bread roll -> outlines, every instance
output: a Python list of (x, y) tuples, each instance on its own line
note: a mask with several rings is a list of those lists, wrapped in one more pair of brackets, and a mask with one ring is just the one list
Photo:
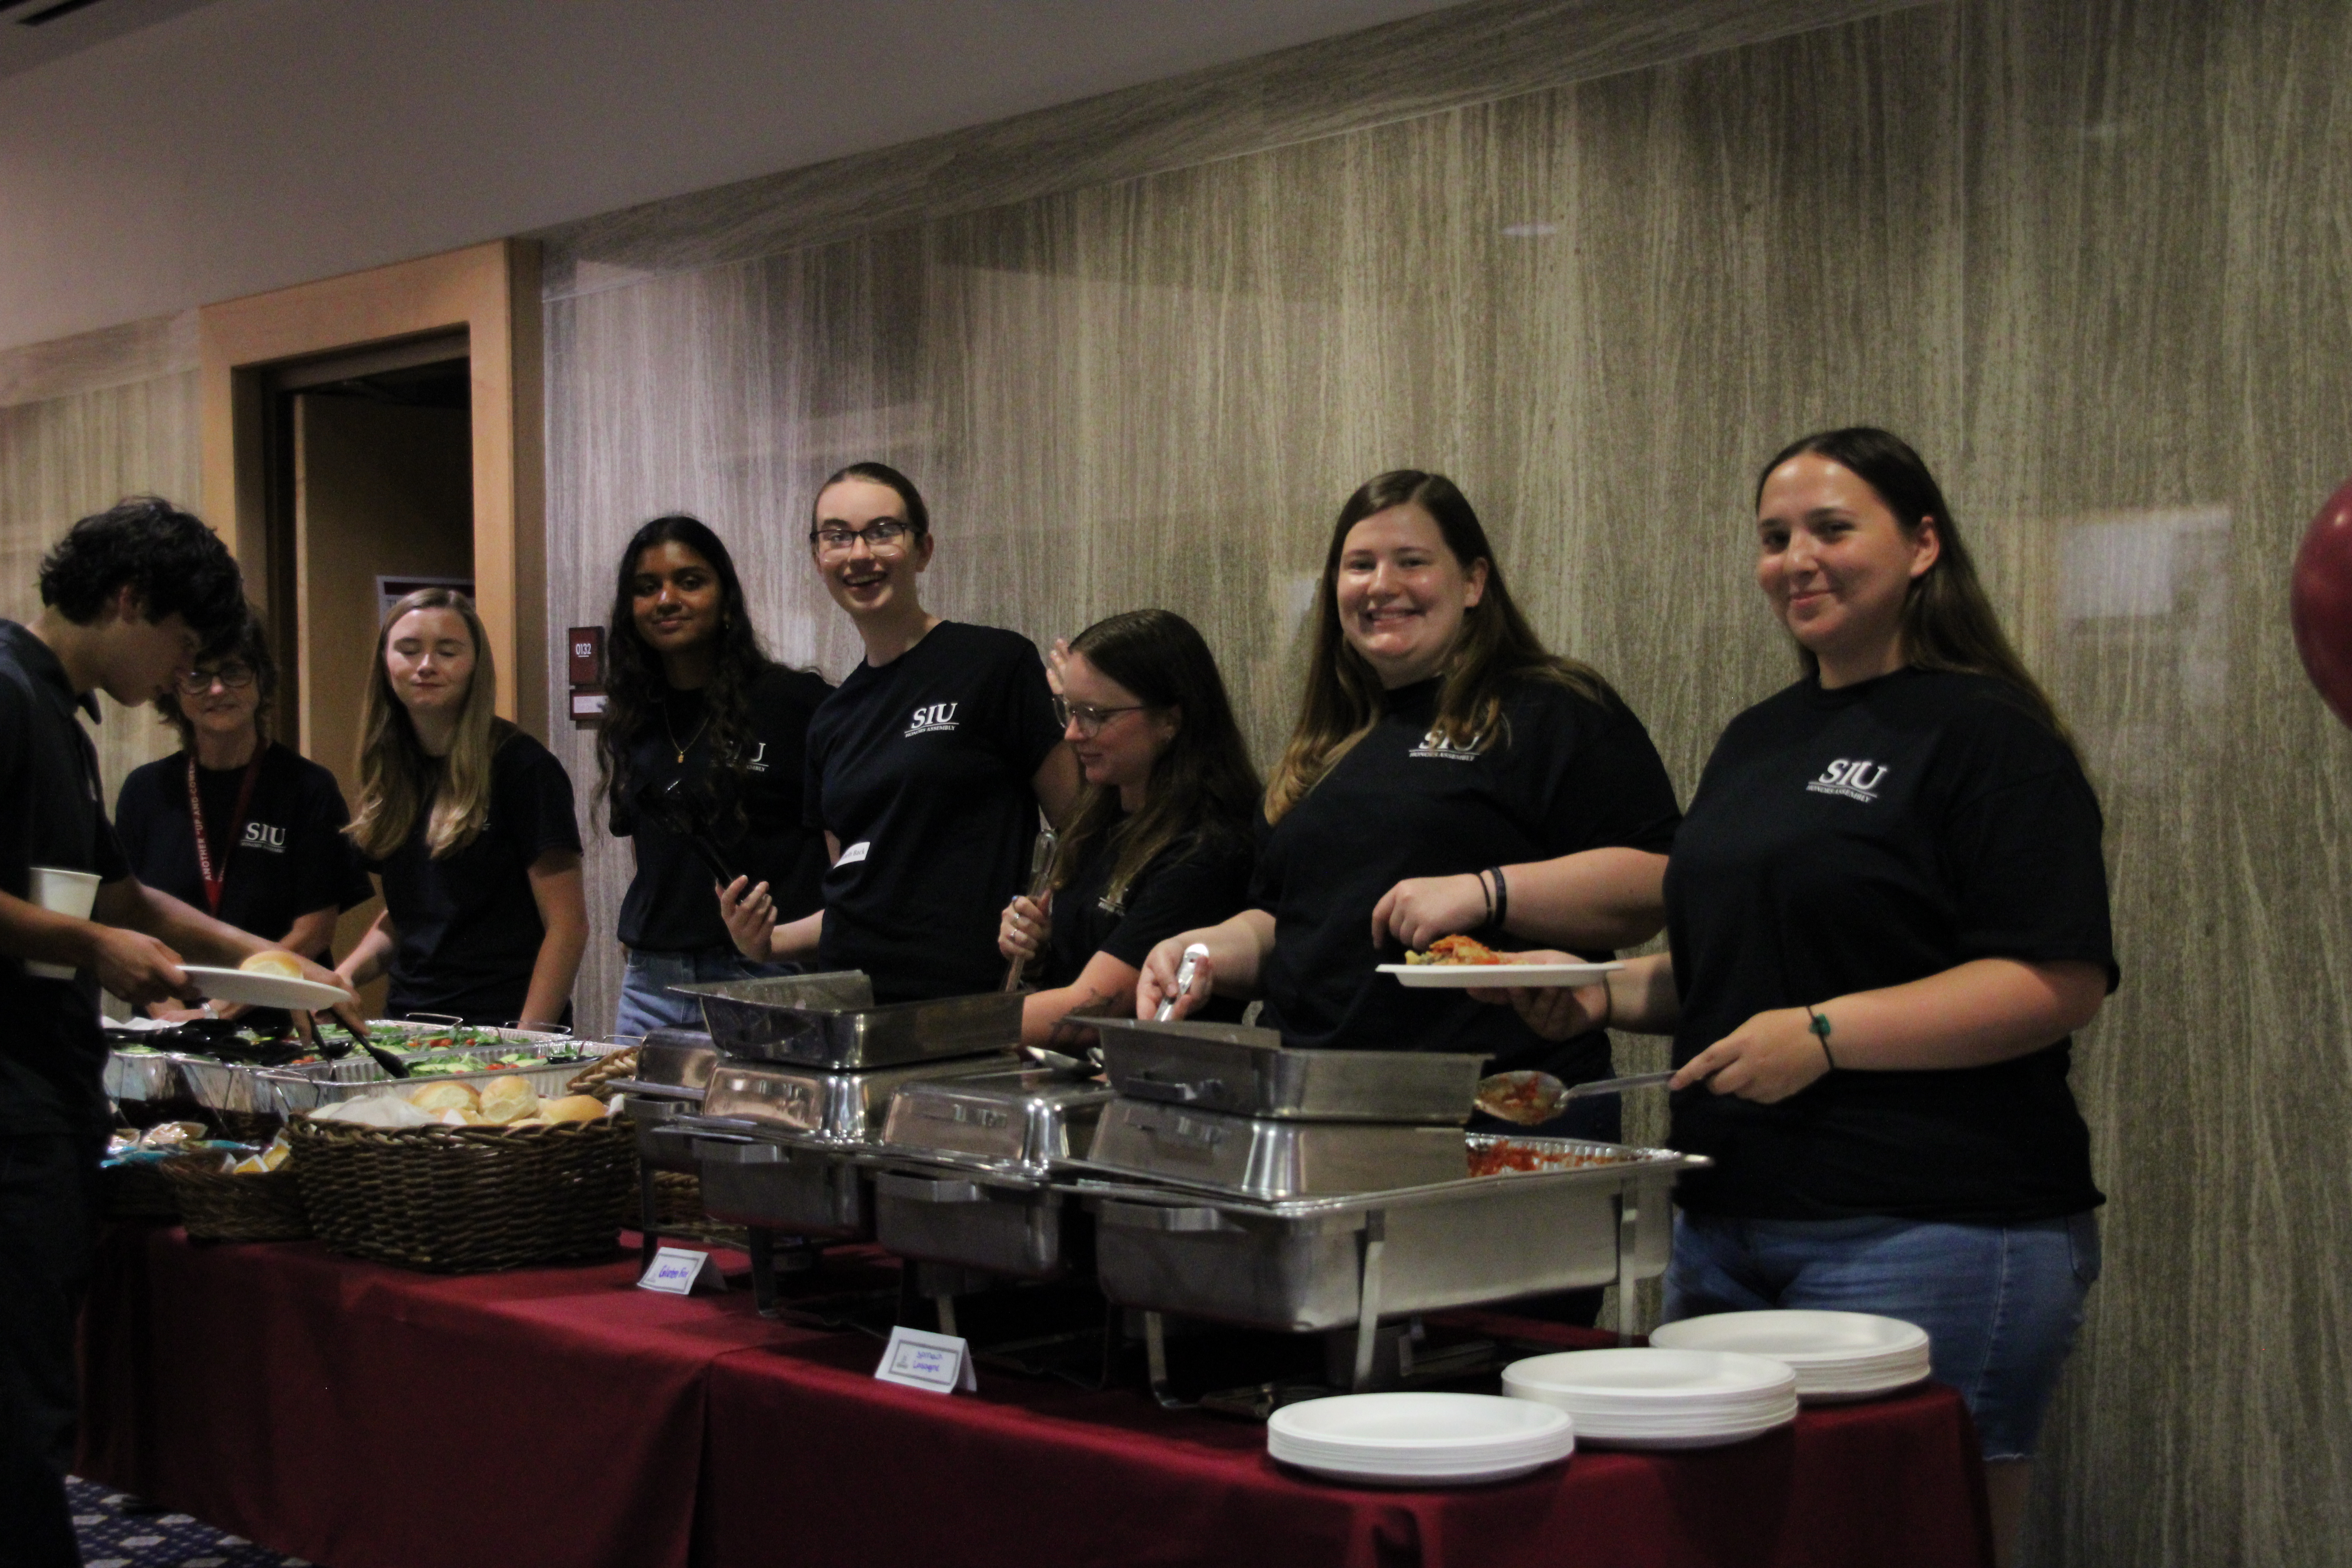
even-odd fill
[(570, 1095), (562, 1098), (542, 1102), (539, 1114), (549, 1122), (589, 1121), (602, 1120), (605, 1114), (605, 1105), (590, 1095)]
[(410, 1102), (428, 1113), (476, 1109), (478, 1099), (471, 1087), (462, 1083), (440, 1081), (427, 1083), (411, 1091), (408, 1096)]
[(540, 1104), (538, 1096), (527, 1080), (517, 1075), (490, 1079), (482, 1089), (479, 1097), (479, 1112), (485, 1121), (500, 1124), (509, 1123), (538, 1114)]
[(266, 950), (248, 956), (238, 964), (241, 971), (299, 979), (303, 977), (300, 960), (293, 953), (281, 950)]

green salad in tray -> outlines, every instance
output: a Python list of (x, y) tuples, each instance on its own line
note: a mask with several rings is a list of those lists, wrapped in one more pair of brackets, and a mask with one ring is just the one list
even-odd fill
[[(488, 1027), (400, 1023), (379, 1023), (371, 1026), (372, 1043), (412, 1059), (406, 1063), (413, 1078), (538, 1067), (585, 1060), (586, 1053), (572, 1049), (548, 1056), (503, 1038), (499, 1030)], [(342, 1033), (323, 1028), (321, 1033), (332, 1040)]]

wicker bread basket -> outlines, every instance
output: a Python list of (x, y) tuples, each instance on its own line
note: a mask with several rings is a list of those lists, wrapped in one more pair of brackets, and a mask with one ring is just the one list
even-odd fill
[(163, 1162), (160, 1168), (176, 1194), (180, 1215), (188, 1235), (194, 1239), (227, 1242), (263, 1242), (307, 1239), (312, 1234), (291, 1163), (276, 1170), (238, 1174), (225, 1171), (218, 1154), (195, 1154)]
[(547, 1263), (610, 1258), (635, 1186), (635, 1146), (629, 1127), (608, 1121), (511, 1130), (484, 1125), (385, 1130), (297, 1119), (289, 1123), (292, 1162), (314, 1233), (332, 1249), (356, 1257), (436, 1272), (485, 1272)]

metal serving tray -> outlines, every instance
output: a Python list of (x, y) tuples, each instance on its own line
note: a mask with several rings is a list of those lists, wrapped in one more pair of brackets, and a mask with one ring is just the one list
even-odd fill
[(1092, 1221), (1076, 1197), (1035, 1179), (1007, 1178), (950, 1166), (887, 1162), (873, 1179), (875, 1237), (883, 1247), (903, 1258), (1022, 1279), (1056, 1279), (1091, 1266)]
[(1276, 1031), (1234, 1025), (1106, 1018), (1094, 1022), (1099, 1032), (1107, 1077), (1120, 1094), (1247, 1116), (1301, 1121), (1378, 1121), (1464, 1125), (1473, 1109), (1484, 1058), (1461, 1053), (1286, 1048)]
[(660, 1028), (647, 1033), (640, 1047), (635, 1079), (646, 1083), (696, 1089), (706, 1087), (719, 1058), (711, 1036), (702, 1031)]
[(130, 1054), (110, 1049), (101, 1076), (107, 1097), (118, 1102), (166, 1103), (193, 1098), (180, 1068), (180, 1057), (164, 1052)]
[(680, 1116), (671, 1122), (664, 1136), (690, 1135), (706, 1213), (722, 1222), (764, 1227), (790, 1235), (836, 1240), (862, 1240), (873, 1237), (872, 1173), (861, 1167), (847, 1146), (737, 1121)]
[(978, 1058), (913, 1063), (864, 1071), (833, 1070), (816, 1067), (727, 1061), (718, 1064), (704, 1090), (702, 1115), (709, 1119), (739, 1121), (835, 1142), (868, 1143), (878, 1135), (894, 1095), (924, 1081), (998, 1073), (1013, 1059), (1002, 1053)]
[(1116, 1096), (1108, 1087), (1034, 1068), (1016, 1068), (906, 1084), (893, 1094), (880, 1140), (887, 1148), (990, 1167), (1044, 1173), (1091, 1145), (1098, 1118)]
[(847, 971), (672, 987), (677, 994), (698, 997), (714, 1045), (723, 1055), (846, 1068), (864, 1068), (1004, 1050), (1019, 1044), (1023, 997), (1017, 993), (998, 993), (887, 1005), (875, 1004), (869, 979), (861, 972)]
[[(1096, 1274), (1106, 1297), (1124, 1306), (1286, 1331), (1359, 1328), (1358, 1385), (1368, 1380), (1379, 1318), (1468, 1306), (1614, 1281), (1629, 1301), (1631, 1281), (1664, 1272), (1671, 1248), (1671, 1186), (1679, 1173), (1709, 1162), (1668, 1151), (1551, 1140), (1511, 1139), (1510, 1142), (1613, 1162), (1584, 1168), (1468, 1177), (1395, 1191), (1268, 1202), (1087, 1180), (1076, 1184), (1097, 1217)], [(1473, 1134), (1465, 1153), (1499, 1140)]]
[(1421, 1186), (1460, 1177), (1465, 1173), (1464, 1135), (1459, 1128), (1397, 1123), (1280, 1121), (1241, 1116), (1121, 1098), (1103, 1110), (1085, 1163), (1093, 1169), (1265, 1199), (1342, 1194)]
[(693, 1132), (674, 1124), (698, 1113), (702, 1097), (699, 1090), (672, 1089), (651, 1096), (639, 1091), (641, 1086), (622, 1084), (614, 1086), (623, 1093), (623, 1110), (630, 1119), (641, 1164), (651, 1169), (695, 1173), (699, 1168), (693, 1151)]

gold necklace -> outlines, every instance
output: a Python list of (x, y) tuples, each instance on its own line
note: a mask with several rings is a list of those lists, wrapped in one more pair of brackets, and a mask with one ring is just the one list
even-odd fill
[(665, 700), (663, 710), (666, 733), (676, 752), (676, 763), (682, 766), (686, 760), (687, 752), (709, 726), (711, 716), (707, 707), (702, 721), (683, 743), (677, 741), (668, 708)]

